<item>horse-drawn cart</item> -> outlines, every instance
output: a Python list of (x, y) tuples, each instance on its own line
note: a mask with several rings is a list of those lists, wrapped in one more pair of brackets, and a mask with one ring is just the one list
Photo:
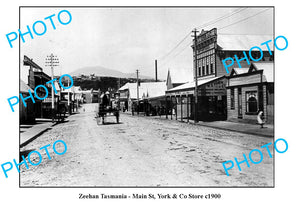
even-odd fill
[(120, 112), (118, 101), (116, 100), (111, 101), (109, 97), (108, 98), (106, 94), (100, 97), (98, 108), (97, 117), (96, 116), (97, 124), (99, 125), (102, 118), (102, 124), (105, 124), (105, 117), (110, 116), (115, 116), (116, 118), (116, 122), (119, 123), (119, 119), (120, 115), (119, 110)]
[(115, 108), (99, 108), (98, 117), (96, 118), (97, 120), (97, 124), (99, 125), (101, 121), (101, 117), (102, 119), (102, 124), (105, 124), (105, 117), (110, 116), (115, 116), (116, 118), (116, 122), (119, 123), (119, 118), (120, 114), (119, 113), (119, 109)]

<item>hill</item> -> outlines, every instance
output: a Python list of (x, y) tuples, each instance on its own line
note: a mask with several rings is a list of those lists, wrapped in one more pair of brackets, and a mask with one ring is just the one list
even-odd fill
[[(99, 66), (96, 66), (92, 67), (84, 67), (76, 70), (70, 73), (68, 73), (72, 76), (78, 76), (83, 75), (88, 76), (92, 74), (95, 74), (95, 76), (106, 77), (125, 78), (136, 78), (136, 73), (124, 73), (117, 70), (115, 70)], [(154, 79), (148, 76), (139, 75), (139, 78), (142, 79)]]

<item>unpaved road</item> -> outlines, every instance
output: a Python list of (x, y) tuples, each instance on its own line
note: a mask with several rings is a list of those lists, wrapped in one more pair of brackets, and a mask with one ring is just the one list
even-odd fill
[[(241, 164), (242, 171), (238, 170), (236, 166), (231, 170), (229, 170), (230, 176), (226, 175), (221, 162), (232, 160), (236, 157), (241, 161), (243, 152), (248, 155), (250, 151), (272, 141), (272, 138), (261, 137), (227, 131), (162, 119), (147, 117), (140, 117), (121, 114), (120, 124), (115, 124), (115, 117), (109, 117), (107, 125), (97, 125), (94, 116), (95, 104), (84, 105), (86, 111), (69, 117), (67, 122), (57, 125), (21, 149), (22, 152), (28, 152), (32, 150), (36, 150), (45, 145), (52, 144), (57, 140), (64, 140), (67, 145), (67, 152), (63, 155), (57, 155), (49, 148), (51, 159), (50, 161), (44, 151), (40, 151), (43, 157), (42, 163), (38, 166), (29, 165), (28, 171), (23, 164), (21, 168), (20, 179), (20, 186), (147, 186), (267, 186), (273, 186), (273, 160), (268, 157), (267, 150), (263, 150), (264, 159), (261, 164), (254, 165), (250, 163), (250, 169), (245, 163)], [(259, 160), (258, 155), (254, 154), (252, 159)], [(31, 161), (39, 161), (32, 154)]]

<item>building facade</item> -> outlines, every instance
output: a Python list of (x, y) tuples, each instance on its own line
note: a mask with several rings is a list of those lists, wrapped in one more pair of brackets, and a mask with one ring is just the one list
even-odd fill
[[(24, 54), (24, 58), (23, 62), (24, 66), (28, 66), (29, 68), (28, 81), (28, 85), (33, 91), (37, 85), (43, 85), (47, 88), (48, 92), (48, 97), (43, 100), (35, 99), (34, 109), (36, 118), (51, 118), (52, 116), (51, 107), (52, 109), (52, 99), (51, 95), (52, 91), (52, 87), (51, 84), (45, 84), (52, 79), (51, 78), (51, 77), (44, 72), (42, 68), (38, 65), (31, 59), (25, 55)], [(39, 97), (45, 97), (46, 93), (45, 89), (39, 88), (38, 88), (36, 92)], [(56, 111), (58, 107), (59, 95), (59, 94), (54, 94), (54, 107)], [(60, 88), (57, 82), (54, 82), (56, 88), (59, 92)]]
[(260, 62), (256, 63), (252, 63), (249, 68), (244, 70), (233, 68), (228, 78), (227, 91), (227, 98), (228, 120), (238, 121), (241, 120), (252, 123), (257, 123), (257, 115), (259, 111), (263, 111), (265, 116), (266, 122), (273, 124), (274, 120), (274, 79), (273, 75), (274, 73), (273, 66), (272, 62)]
[[(254, 46), (258, 46), (262, 43), (271, 39), (271, 36), (259, 35), (232, 35), (218, 34), (216, 27), (208, 31), (202, 30), (200, 34), (194, 39), (192, 47), (193, 51), (193, 74), (194, 76), (193, 81), (167, 91), (166, 94), (169, 104), (168, 108), (175, 108), (178, 116), (182, 119), (194, 119), (206, 121), (211, 120), (227, 120), (227, 93), (226, 89), (227, 83), (227, 77), (228, 75), (222, 61), (224, 59), (230, 57), (234, 59), (235, 63), (231, 68), (238, 68), (240, 63), (240, 67), (249, 67), (250, 59), (248, 55), (249, 63), (244, 58), (244, 53), (247, 54), (249, 49)], [(273, 51), (270, 53), (267, 47), (261, 47), (263, 54), (262, 61), (273, 61), (274, 55)], [(253, 58), (256, 59), (260, 57), (260, 51), (252, 51)], [(269, 49), (273, 50), (273, 46), (271, 44)], [(238, 62), (235, 60), (235, 55), (237, 56)], [(197, 82), (197, 91), (195, 88)], [(197, 92), (197, 99), (196, 96), (196, 90)]]

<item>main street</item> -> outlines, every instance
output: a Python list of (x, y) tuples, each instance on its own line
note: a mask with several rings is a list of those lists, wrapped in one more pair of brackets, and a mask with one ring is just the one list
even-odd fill
[[(242, 162), (244, 152), (247, 156), (252, 149), (258, 149), (266, 143), (272, 142), (272, 138), (262, 137), (217, 129), (151, 117), (125, 115), (121, 113), (120, 124), (116, 124), (115, 117), (108, 117), (106, 125), (97, 125), (95, 118), (95, 104), (86, 104), (80, 113), (70, 116), (67, 122), (56, 125), (26, 146), (21, 148), (21, 153), (27, 153), (33, 150), (39, 150), (39, 148), (48, 144), (52, 144), (57, 140), (65, 141), (68, 149), (64, 155), (56, 155), (49, 147), (51, 159), (50, 161), (45, 152), (40, 151), (43, 157), (42, 163), (37, 166), (30, 165), (27, 171), (24, 165), (21, 166), (20, 181), (20, 186), (159, 186), (273, 186), (273, 160), (269, 156), (266, 149), (261, 149), (264, 156), (262, 163), (255, 165), (251, 163), (249, 169), (245, 163), (241, 163), (242, 172), (236, 166), (228, 172), (231, 176), (227, 176), (222, 166), (222, 162), (236, 158)], [(259, 156), (256, 152), (253, 156), (253, 160), (259, 161)]]

